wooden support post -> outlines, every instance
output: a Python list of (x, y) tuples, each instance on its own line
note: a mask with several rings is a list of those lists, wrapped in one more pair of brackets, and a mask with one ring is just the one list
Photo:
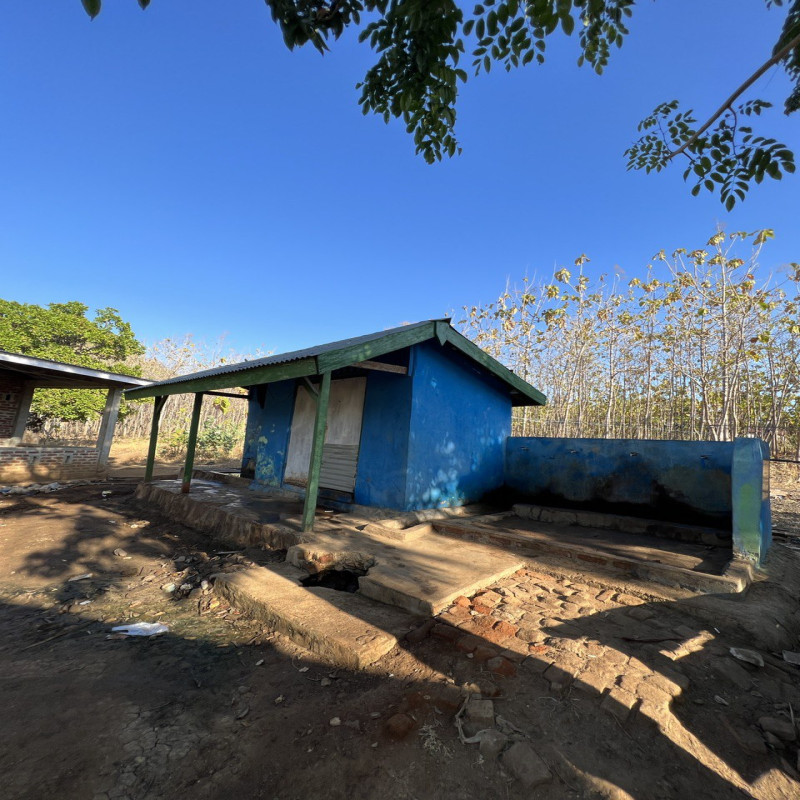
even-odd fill
[(108, 390), (106, 402), (102, 417), (97, 444), (98, 457), (97, 460), (97, 467), (99, 471), (105, 470), (107, 463), (113, 437), (118, 414), (122, 390), (118, 388), (112, 388)]
[(144, 480), (146, 483), (152, 480), (157, 447), (157, 443), (161, 414), (167, 399), (167, 396), (157, 396), (154, 400), (153, 414), (148, 452)]
[(203, 393), (198, 391), (195, 396), (188, 438), (186, 455), (181, 493), (189, 493), (190, 489), (197, 438), (198, 434), (200, 413), (202, 407)]
[(323, 452), (327, 421), (327, 414), (330, 391), (331, 373), (326, 371), (322, 376), (322, 381), (316, 401), (316, 411), (310, 459), (302, 521), (302, 531), (307, 532), (313, 530)]

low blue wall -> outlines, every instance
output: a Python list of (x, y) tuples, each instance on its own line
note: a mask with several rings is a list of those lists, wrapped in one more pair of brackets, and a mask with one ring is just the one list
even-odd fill
[(729, 442), (693, 442), (615, 439), (509, 437), (506, 448), (505, 485), (521, 498), (546, 505), (590, 509), (698, 525), (707, 525), (731, 530), (731, 471), (734, 445)]
[(734, 551), (758, 563), (762, 562), (771, 542), (768, 465), (769, 450), (761, 439), (741, 438), (731, 442), (699, 442), (615, 439), (509, 437), (506, 444), (505, 485), (510, 500), (531, 502), (558, 507), (589, 509), (702, 526), (711, 526), (732, 532)]

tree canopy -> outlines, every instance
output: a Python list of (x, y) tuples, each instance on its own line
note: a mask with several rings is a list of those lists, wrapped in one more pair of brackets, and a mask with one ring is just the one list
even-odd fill
[(768, 229), (749, 233), (718, 231), (700, 247), (658, 251), (638, 276), (626, 281), (620, 271), (590, 279), (585, 266), (589, 259), (581, 254), (571, 266), (558, 268), (549, 280), (524, 279), (516, 286), (507, 286), (494, 303), (463, 308), (462, 333), (548, 395), (548, 405), (531, 413), (529, 408), (516, 409), (514, 435), (569, 437), (698, 439), (730, 440), (738, 436), (755, 435), (767, 440), (774, 455), (800, 459), (800, 263), (790, 263), (778, 272), (766, 276), (760, 268), (760, 253), (774, 233)]
[[(461, 151), (455, 130), (458, 84), (468, 81), (468, 73), (459, 63), (468, 51), (473, 75), (490, 71), (495, 64), (507, 70), (545, 61), (548, 39), (559, 30), (568, 36), (577, 31), (579, 62), (602, 74), (615, 48), (621, 47), (628, 32), (627, 22), (634, 12), (635, 0), (483, 0), (469, 10), (467, 4), (456, 0), (265, 0), (289, 49), (308, 44), (323, 52), (350, 27), (359, 31), (359, 41), (373, 49), (378, 59), (358, 86), (363, 112), (402, 120), (418, 151), (429, 164)], [(761, 66), (701, 125), (693, 109), (682, 110), (677, 100), (661, 102), (639, 126), (641, 138), (626, 150), (628, 169), (661, 170), (678, 158), (685, 159), (684, 179), (692, 182), (692, 194), (705, 190), (718, 194), (728, 211), (745, 196), (751, 184), (795, 171), (794, 154), (785, 144), (755, 132), (751, 122), (772, 107), (770, 103), (748, 95), (754, 83), (772, 67), (781, 65), (794, 85), (783, 107), (787, 115), (800, 109), (800, 0), (764, 0), (767, 9), (783, 7), (787, 15), (779, 38)], [(92, 19), (101, 11), (101, 0), (80, 0)], [(144, 10), (151, 0), (136, 0)]]
[[(113, 372), (139, 375), (138, 367), (125, 365), (131, 358), (144, 353), (144, 347), (136, 338), (129, 323), (125, 322), (114, 308), (97, 309), (93, 318), (87, 316), (88, 306), (76, 301), (50, 304), (46, 307), (0, 299), (0, 349), (12, 352)], [(49, 389), (35, 392), (31, 413), (41, 418), (58, 418), (68, 420), (85, 420), (104, 409), (104, 393), (96, 390), (71, 390)]]

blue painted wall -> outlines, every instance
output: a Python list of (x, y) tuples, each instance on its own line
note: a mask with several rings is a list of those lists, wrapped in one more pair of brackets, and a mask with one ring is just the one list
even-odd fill
[(510, 433), (511, 417), (511, 399), (504, 385), (453, 350), (443, 348), (436, 342), (432, 341), (413, 346), (410, 367), (413, 382), (407, 465), (406, 510), (455, 506), (476, 501), (503, 483), (505, 442)]
[(412, 388), (412, 378), (406, 375), (378, 372), (372, 372), (367, 375), (367, 379), (358, 466), (354, 496), (355, 504), (401, 509), (406, 507), (406, 484)]
[(506, 446), (505, 485), (516, 497), (554, 506), (589, 508), (690, 524), (711, 525), (730, 530), (732, 506), (731, 495), (731, 476), (734, 444), (729, 442), (699, 442), (572, 438), (532, 438), (510, 437)]
[(769, 453), (768, 445), (760, 439), (740, 438), (734, 441), (732, 477), (733, 518), (732, 522), (733, 544), (735, 551), (759, 563), (763, 562), (772, 540), (768, 463)]
[[(244, 467), (250, 459), (255, 459), (255, 470), (254, 481), (258, 484), (269, 486), (280, 486), (282, 481), (289, 439), (296, 390), (294, 381), (283, 381), (252, 389), (249, 405), (243, 460)], [(258, 401), (258, 389), (262, 392), (266, 389), (263, 408)]]

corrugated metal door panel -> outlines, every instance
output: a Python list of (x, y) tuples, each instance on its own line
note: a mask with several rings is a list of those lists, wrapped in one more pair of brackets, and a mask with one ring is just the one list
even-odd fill
[(319, 483), (320, 487), (346, 492), (354, 492), (359, 446), (357, 445), (339, 445), (326, 443), (323, 448), (323, 455)]

